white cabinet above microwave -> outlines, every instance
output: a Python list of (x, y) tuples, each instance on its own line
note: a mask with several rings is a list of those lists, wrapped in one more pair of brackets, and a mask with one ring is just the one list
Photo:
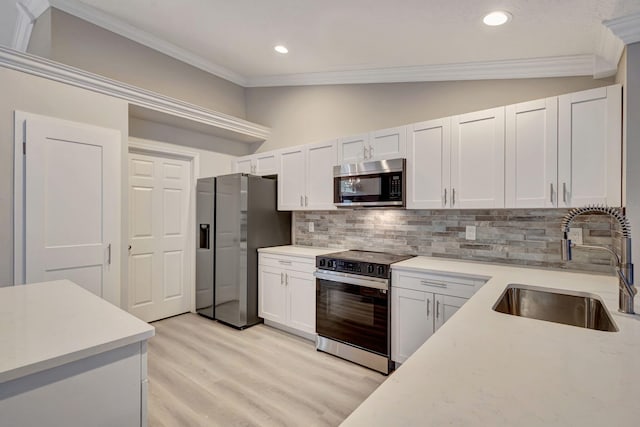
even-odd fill
[(403, 126), (369, 132), (368, 133), (339, 138), (338, 141), (338, 158), (340, 164), (357, 163), (373, 160), (381, 160), (405, 157), (406, 151), (406, 137), (407, 127)]

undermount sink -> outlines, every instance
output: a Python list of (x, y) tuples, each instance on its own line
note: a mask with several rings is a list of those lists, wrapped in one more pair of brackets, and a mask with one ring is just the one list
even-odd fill
[(591, 294), (516, 284), (510, 284), (492, 309), (498, 312), (523, 317), (558, 323), (603, 331), (616, 332), (618, 329), (603, 303), (595, 296)]

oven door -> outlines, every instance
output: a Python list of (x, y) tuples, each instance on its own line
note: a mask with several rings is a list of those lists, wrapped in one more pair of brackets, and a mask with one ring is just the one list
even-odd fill
[(316, 279), (316, 328), (318, 335), (364, 349), (385, 356), (389, 356), (389, 317), (388, 280), (343, 273), (338, 273), (319, 270), (315, 273)]

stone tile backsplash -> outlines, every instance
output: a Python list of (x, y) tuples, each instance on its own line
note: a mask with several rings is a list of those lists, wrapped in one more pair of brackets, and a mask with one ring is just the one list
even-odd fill
[[(294, 212), (295, 245), (367, 250), (458, 259), (595, 272), (614, 273), (614, 263), (605, 251), (578, 249), (573, 250), (573, 261), (565, 263), (560, 259), (561, 220), (569, 209), (490, 209), (468, 210), (415, 210), (372, 209), (305, 212)], [(577, 218), (571, 226), (583, 228), (584, 244), (605, 245), (618, 252), (618, 237), (617, 226), (605, 215), (596, 214)], [(465, 239), (466, 225), (476, 225), (476, 241)], [(308, 232), (309, 221), (314, 223), (314, 232)]]

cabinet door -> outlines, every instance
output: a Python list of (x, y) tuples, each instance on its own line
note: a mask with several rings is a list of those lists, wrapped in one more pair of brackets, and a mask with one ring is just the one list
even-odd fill
[(512, 105), (506, 107), (506, 180), (505, 185), (506, 207), (515, 208), (534, 208), (553, 207), (557, 206), (557, 97), (545, 99)]
[(434, 294), (435, 306), (434, 331), (438, 329), (455, 314), (455, 313), (468, 299), (446, 295)]
[(606, 204), (612, 206), (621, 206), (621, 158), (622, 154), (621, 141), (621, 85), (616, 85), (559, 96), (558, 146), (559, 207), (574, 207), (589, 204)]
[(406, 139), (407, 127), (398, 127), (375, 131), (370, 134), (368, 151), (367, 155), (367, 159), (372, 160), (379, 160), (405, 157), (406, 153)]
[(418, 349), (434, 332), (434, 320), (433, 313), (434, 307), (433, 294), (429, 292), (424, 292), (407, 289), (392, 287), (392, 319), (391, 323), (392, 333), (392, 360), (396, 362), (402, 363)]
[(348, 163), (356, 163), (361, 162), (367, 158), (368, 158), (369, 134), (362, 134), (348, 137), (343, 137), (338, 140), (338, 151), (339, 163), (343, 164)]
[(456, 116), (452, 119), (452, 208), (499, 208), (504, 207), (504, 149), (505, 145), (504, 134), (504, 107), (492, 109)]
[(258, 301), (258, 315), (264, 319), (273, 321), (284, 324), (286, 321), (286, 299), (285, 270), (266, 266), (259, 266), (258, 289), (259, 294)]
[(306, 163), (306, 187), (305, 208), (311, 210), (329, 210), (336, 209), (333, 203), (333, 167), (338, 163), (337, 158), (337, 140), (332, 140), (324, 143), (314, 144), (307, 147)]
[(446, 207), (450, 205), (450, 118), (419, 123), (410, 126), (408, 134), (407, 177), (407, 189), (408, 193), (407, 208), (412, 209), (437, 209)]
[(298, 330), (312, 334), (315, 334), (315, 312), (316, 294), (315, 279), (312, 273), (299, 272), (290, 270), (286, 270), (285, 283), (287, 288), (288, 304), (287, 312), (288, 316), (288, 325)]
[(280, 162), (278, 182), (278, 210), (300, 210), (304, 208), (305, 182), (305, 152), (303, 147), (291, 148), (280, 153)]
[(253, 159), (249, 157), (243, 157), (235, 160), (234, 171), (237, 173), (244, 173), (248, 174), (253, 173)]
[(278, 174), (278, 152), (267, 152), (254, 155), (254, 164), (255, 162), (254, 174), (262, 176), (267, 175), (274, 175)]

